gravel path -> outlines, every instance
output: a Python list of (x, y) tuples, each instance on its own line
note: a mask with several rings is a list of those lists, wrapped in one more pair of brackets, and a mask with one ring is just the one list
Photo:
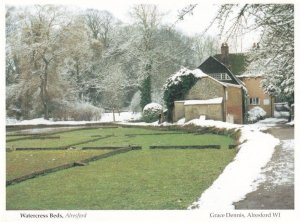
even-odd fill
[(289, 126), (285, 125), (277, 125), (271, 128), (266, 131), (271, 134), (275, 137), (281, 140), (281, 144), (277, 146), (270, 162), (266, 166), (263, 170), (262, 179), (258, 181), (259, 185), (257, 190), (253, 192), (248, 194), (245, 199), (234, 204), (236, 209), (294, 209), (294, 127)]

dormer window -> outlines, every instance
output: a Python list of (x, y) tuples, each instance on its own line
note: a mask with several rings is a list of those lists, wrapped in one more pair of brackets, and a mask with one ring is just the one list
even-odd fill
[(218, 80), (231, 80), (230, 76), (226, 73), (213, 73), (211, 74), (210, 75), (210, 76)]

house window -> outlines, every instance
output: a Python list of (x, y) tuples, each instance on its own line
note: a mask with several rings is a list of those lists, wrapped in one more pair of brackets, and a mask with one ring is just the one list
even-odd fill
[(213, 73), (211, 74), (210, 75), (210, 76), (218, 80), (231, 80), (231, 79), (227, 73)]
[(260, 101), (258, 97), (253, 97), (249, 99), (249, 104), (252, 105), (259, 105), (260, 103)]

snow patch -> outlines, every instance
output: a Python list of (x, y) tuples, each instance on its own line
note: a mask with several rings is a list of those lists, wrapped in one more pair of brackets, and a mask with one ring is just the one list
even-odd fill
[(177, 121), (178, 126), (179, 125), (183, 125), (185, 122), (185, 118), (183, 118)]
[(261, 177), (257, 182), (259, 184), (263, 182), (267, 182), (265, 184), (265, 188), (270, 189), (271, 189), (275, 186), (282, 185), (290, 185), (294, 184), (294, 141), (293, 139), (291, 140), (282, 140), (281, 143), (281, 147), (276, 148), (276, 152), (275, 156), (279, 156), (279, 158), (271, 162), (262, 170)]
[(219, 98), (210, 99), (206, 100), (186, 100), (184, 103), (184, 105), (195, 105), (210, 104), (218, 104), (222, 103), (223, 99), (223, 97), (219, 97)]
[(151, 103), (147, 104), (144, 108), (143, 111), (148, 110), (157, 110), (161, 111), (162, 110), (162, 106), (160, 104), (156, 103)]
[(242, 127), (242, 125), (234, 124), (226, 122), (211, 120), (194, 119), (184, 124), (185, 125), (193, 124), (194, 125), (205, 127), (213, 127), (227, 129), (238, 129)]
[[(83, 125), (93, 123), (101, 123), (112, 122), (113, 120), (113, 113), (103, 113), (100, 120), (98, 121), (54, 121), (53, 119), (47, 120), (43, 118), (38, 118), (29, 120), (25, 120), (19, 121), (15, 119), (7, 118), (6, 121), (6, 125)], [(121, 112), (119, 113), (115, 113), (115, 118), (117, 122), (130, 121), (135, 121), (141, 119), (141, 113), (139, 112), (133, 113), (135, 112)]]

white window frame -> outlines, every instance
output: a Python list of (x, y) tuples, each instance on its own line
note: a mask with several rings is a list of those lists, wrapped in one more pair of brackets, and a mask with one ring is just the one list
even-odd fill
[(214, 73), (210, 74), (211, 76), (212, 77), (218, 80), (231, 80), (230, 76), (226, 73)]
[(252, 105), (260, 105), (260, 98), (258, 97), (252, 97), (250, 98), (249, 99), (249, 104)]

